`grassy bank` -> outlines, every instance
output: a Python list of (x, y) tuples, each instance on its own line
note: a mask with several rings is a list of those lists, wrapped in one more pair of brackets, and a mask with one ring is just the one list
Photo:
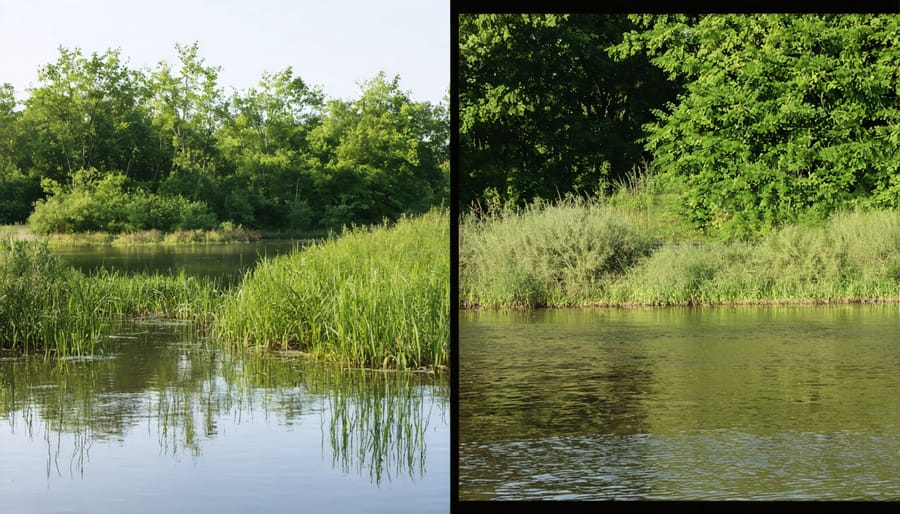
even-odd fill
[(223, 222), (218, 228), (209, 230), (177, 230), (169, 233), (157, 230), (147, 230), (121, 233), (105, 232), (55, 233), (44, 235), (37, 235), (26, 225), (8, 225), (0, 226), (0, 239), (29, 240), (44, 240), (51, 246), (95, 246), (116, 245), (121, 246), (151, 244), (168, 245), (204, 243), (245, 242), (257, 241), (263, 238), (262, 232)]
[(589, 305), (694, 305), (742, 303), (776, 303), (896, 301), (900, 291), (900, 213), (889, 211), (839, 213), (820, 226), (788, 226), (751, 242), (722, 241), (656, 244), (628, 215), (600, 201), (566, 201), (551, 206), (539, 205), (486, 218), (462, 217), (460, 229), (460, 307), (517, 308)]
[(415, 219), (402, 219), (394, 225), (355, 230), (306, 248), (302, 251), (263, 262), (245, 277), (240, 287), (225, 298), (215, 332), (219, 339), (283, 349), (297, 349), (324, 359), (343, 361), (353, 366), (383, 368), (446, 367), (449, 345), (449, 215), (444, 211), (433, 211)]

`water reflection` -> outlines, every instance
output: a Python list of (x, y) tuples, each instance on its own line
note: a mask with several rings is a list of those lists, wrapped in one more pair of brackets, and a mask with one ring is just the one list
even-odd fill
[[(46, 361), (42, 358), (6, 358), (0, 362), (0, 428), (4, 419), (11, 435), (24, 434), (31, 440), (43, 440), (46, 445), (46, 472), (48, 482), (57, 477), (83, 477), (91, 472), (92, 446), (133, 447), (135, 455), (143, 451), (141, 440), (156, 440), (159, 453), (179, 461), (185, 458), (197, 460), (218, 440), (252, 425), (319, 435), (317, 443), (321, 457), (342, 473), (367, 477), (375, 486), (403, 477), (420, 481), (426, 474), (427, 433), (447, 430), (446, 414), (449, 394), (446, 378), (410, 373), (385, 373), (342, 370), (256, 352), (234, 351), (204, 344), (188, 323), (133, 322), (123, 325), (110, 340), (113, 345), (108, 354), (88, 359)], [(4, 465), (16, 466), (15, 455), (5, 454)], [(248, 460), (243, 464), (264, 467), (271, 463)], [(255, 449), (252, 442), (245, 450), (251, 454)], [(304, 461), (292, 464), (303, 469)], [(308, 437), (297, 444), (310, 444)]]

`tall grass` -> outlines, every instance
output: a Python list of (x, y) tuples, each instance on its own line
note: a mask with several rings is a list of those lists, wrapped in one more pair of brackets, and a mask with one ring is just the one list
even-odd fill
[(651, 251), (652, 241), (626, 216), (597, 200), (570, 197), (552, 206), (538, 202), (519, 210), (507, 209), (482, 215), (470, 214), (463, 217), (459, 230), (460, 300), (463, 306), (488, 306), (514, 308), (553, 305), (578, 305), (605, 294), (610, 278), (623, 273), (637, 260)]
[(892, 211), (838, 213), (822, 226), (787, 226), (755, 243), (726, 242), (712, 243), (703, 246), (665, 247), (636, 267), (615, 286), (615, 293), (609, 300), (615, 303), (631, 303), (661, 305), (681, 305), (726, 303), (894, 301), (900, 292), (900, 213)]
[(403, 369), (446, 366), (448, 358), (449, 334), (449, 216), (446, 210), (434, 210), (420, 217), (400, 219), (395, 225), (353, 229), (337, 237), (261, 263), (245, 277), (240, 287), (227, 295), (215, 326), (215, 334), (219, 339), (286, 349), (297, 349), (324, 359), (341, 361), (353, 366)]
[[(262, 236), (259, 231), (248, 229), (230, 222), (222, 222), (218, 228), (212, 229), (175, 230), (170, 232), (165, 232), (155, 229), (118, 233), (99, 231), (94, 232), (66, 233), (54, 233), (47, 236), (47, 240), (51, 246), (58, 247), (104, 246), (169, 245), (215, 243), (248, 242), (261, 240)], [(27, 237), (27, 232), (19, 238)]]
[(58, 257), (50, 252), (45, 242), (7, 240), (0, 241), (0, 348), (26, 352), (34, 350), (61, 354), (94, 354), (101, 336), (121, 317), (154, 316), (210, 322), (222, 295), (212, 281), (183, 276), (143, 275), (128, 276), (116, 273), (102, 272), (88, 276), (62, 264)]
[(57, 257), (48, 252), (46, 244), (7, 239), (0, 242), (0, 347), (26, 351), (39, 348), (57, 348), (62, 354), (71, 351), (82, 353), (92, 352), (97, 339), (109, 320), (99, 308), (91, 302), (89, 290), (83, 287), (74, 271), (63, 266)]
[[(775, 303), (895, 301), (900, 293), (900, 213), (894, 211), (840, 212), (821, 226), (787, 226), (755, 242), (711, 242), (704, 244), (667, 244), (614, 273), (584, 278), (574, 284), (568, 283), (572, 278), (556, 274), (557, 282), (550, 285), (557, 291), (589, 291), (580, 295), (547, 294), (510, 302), (502, 293), (509, 290), (509, 276), (524, 275), (539, 276), (534, 264), (555, 262), (561, 244), (548, 248), (537, 245), (533, 248), (551, 256), (521, 258), (513, 249), (534, 238), (529, 232), (538, 229), (550, 231), (552, 224), (523, 223), (520, 219), (496, 219), (474, 231), (464, 222), (460, 229), (460, 243), (472, 245), (460, 251), (460, 307), (476, 305), (495, 308), (581, 305), (690, 305), (736, 303)], [(568, 214), (568, 223), (577, 223), (586, 218), (588, 207), (581, 206), (582, 214)], [(480, 267), (492, 270), (475, 276), (469, 271)], [(501, 256), (504, 251), (511, 257), (504, 263)], [(477, 245), (492, 245), (490, 252)]]

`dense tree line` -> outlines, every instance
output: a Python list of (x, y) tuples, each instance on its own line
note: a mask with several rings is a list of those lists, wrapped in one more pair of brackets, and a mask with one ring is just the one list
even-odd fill
[(291, 68), (263, 75), (257, 87), (226, 94), (218, 81), (219, 67), (207, 65), (196, 45), (177, 45), (179, 61), (176, 67), (162, 61), (155, 68), (131, 69), (117, 49), (85, 56), (80, 49), (61, 48), (58, 60), (39, 69), (37, 84), (20, 104), (11, 85), (0, 87), (0, 223), (20, 222), (32, 215), (32, 225), (39, 230), (54, 231), (207, 228), (225, 220), (255, 228), (311, 231), (376, 222), (425, 211), (449, 198), (449, 125), (447, 105), (413, 101), (399, 86), (399, 77), (389, 78), (382, 73), (361, 84), (359, 99), (330, 99), (295, 75)]
[[(900, 197), (900, 15), (793, 14), (760, 14), (756, 15), (576, 15), (462, 15), (460, 23), (460, 127), (462, 183), (470, 187), (461, 201), (507, 194), (516, 202), (578, 189), (580, 177), (588, 177), (594, 192), (603, 192), (596, 178), (621, 176), (643, 156), (660, 180), (678, 189), (685, 214), (700, 228), (728, 236), (747, 238), (786, 223), (821, 220), (839, 209), (895, 207)], [(614, 109), (596, 109), (604, 97)], [(553, 157), (553, 148), (565, 152), (565, 157)], [(596, 170), (607, 161), (606, 175)]]
[(461, 200), (463, 206), (492, 195), (514, 203), (530, 202), (533, 198), (555, 198), (568, 192), (590, 193), (607, 191), (612, 183), (638, 167), (647, 156), (640, 142), (642, 125), (653, 120), (651, 110), (673, 99), (677, 86), (640, 54), (617, 62), (606, 50), (635, 26), (627, 17), (600, 15), (479, 14), (459, 16), (459, 89)]

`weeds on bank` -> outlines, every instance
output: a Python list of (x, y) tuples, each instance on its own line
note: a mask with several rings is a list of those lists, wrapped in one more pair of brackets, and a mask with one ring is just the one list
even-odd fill
[[(460, 226), (460, 307), (519, 308), (584, 305), (699, 305), (708, 304), (879, 301), (895, 301), (900, 293), (900, 213), (888, 210), (838, 213), (825, 223), (816, 226), (788, 225), (754, 242), (712, 242), (648, 244), (629, 217), (598, 201), (577, 203), (567, 201), (557, 205), (535, 205), (521, 211), (487, 219), (464, 217)], [(611, 220), (630, 229), (621, 231), (636, 243), (624, 246), (619, 238), (609, 237)], [(610, 261), (624, 264), (612, 269), (582, 264)]]

